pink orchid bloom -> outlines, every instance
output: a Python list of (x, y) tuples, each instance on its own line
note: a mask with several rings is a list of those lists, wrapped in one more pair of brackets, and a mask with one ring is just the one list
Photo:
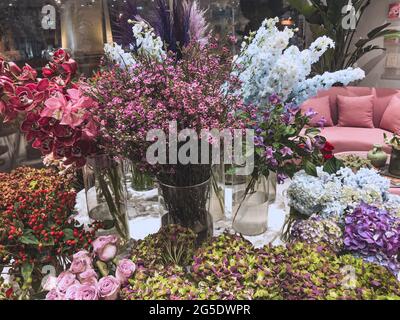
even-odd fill
[(45, 107), (43, 111), (41, 112), (40, 116), (43, 117), (52, 117), (58, 120), (62, 120), (63, 113), (68, 103), (64, 95), (59, 92), (56, 92), (54, 96), (50, 98), (45, 101)]
[(79, 126), (85, 121), (88, 116), (86, 109), (92, 105), (92, 99), (88, 97), (83, 96), (79, 90), (75, 89), (69, 89), (67, 91), (70, 98), (71, 99), (65, 108), (61, 123), (62, 124), (68, 125), (74, 128)]

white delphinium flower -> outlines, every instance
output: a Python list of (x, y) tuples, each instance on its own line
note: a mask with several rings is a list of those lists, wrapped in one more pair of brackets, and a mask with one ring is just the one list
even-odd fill
[(288, 47), (290, 40), (294, 35), (293, 30), (286, 28), (282, 31), (277, 28), (278, 18), (265, 20), (256, 33), (252, 33), (242, 44), (241, 52), (233, 61), (233, 75), (238, 77), (242, 84), (241, 93), (245, 101), (258, 105), (266, 105), (271, 94), (277, 94), (285, 101), (292, 100), (300, 104), (322, 89), (327, 89), (339, 81), (345, 85), (365, 77), (365, 73), (360, 69), (349, 69), (332, 73), (327, 73), (310, 79), (306, 79), (311, 73), (312, 67), (329, 48), (334, 48), (334, 42), (329, 38), (325, 36), (319, 38), (311, 44), (310, 48), (302, 51), (293, 46)]

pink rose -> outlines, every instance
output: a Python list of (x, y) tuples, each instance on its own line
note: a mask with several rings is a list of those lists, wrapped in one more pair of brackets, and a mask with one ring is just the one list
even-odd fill
[(95, 270), (91, 269), (89, 269), (79, 274), (78, 277), (81, 283), (82, 284), (97, 285), (98, 276)]
[(116, 271), (116, 277), (120, 282), (122, 284), (127, 284), (129, 279), (134, 273), (136, 269), (136, 265), (131, 260), (127, 259), (123, 259), (119, 261)]
[(73, 255), (73, 259), (72, 263), (70, 267), (70, 271), (75, 274), (79, 274), (89, 269), (92, 269), (92, 259), (87, 251), (81, 251)]
[(76, 284), (74, 285), (69, 287), (67, 291), (65, 296), (65, 300), (98, 300), (98, 296), (96, 287), (91, 285), (83, 284)]
[(54, 289), (52, 290), (50, 290), (47, 294), (45, 298), (45, 300), (63, 300), (63, 298), (59, 296), (56, 290)]
[(78, 282), (75, 275), (69, 271), (65, 271), (60, 274), (57, 279), (57, 284), (56, 289), (58, 296), (64, 298), (65, 295), (68, 288), (73, 285), (77, 284)]
[(106, 262), (110, 261), (111, 260), (116, 256), (117, 252), (117, 247), (118, 237), (114, 235), (110, 235), (106, 236), (101, 236), (96, 239), (93, 243), (93, 251), (101, 261)]
[(101, 278), (98, 283), (98, 292), (100, 299), (107, 300), (116, 300), (118, 297), (120, 287), (120, 283), (118, 279), (113, 276), (108, 276)]

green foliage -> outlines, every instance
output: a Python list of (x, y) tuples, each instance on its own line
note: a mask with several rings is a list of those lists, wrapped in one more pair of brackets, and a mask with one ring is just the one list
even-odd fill
[[(269, 246), (259, 249), (254, 248), (252, 244), (241, 236), (226, 233), (212, 239), (199, 248), (192, 257), (190, 270), (181, 266), (170, 264), (162, 264), (162, 258), (157, 265), (153, 263), (154, 247), (147, 247), (143, 242), (135, 251), (132, 261), (137, 262), (138, 257), (145, 257), (138, 265), (138, 270), (129, 281), (130, 285), (124, 288), (121, 293), (122, 299), (133, 300), (167, 299), (234, 300), (261, 299), (313, 300), (336, 299), (400, 299), (400, 283), (386, 268), (365, 262), (350, 255), (339, 256), (322, 244), (312, 245), (298, 242), (284, 246), (273, 247)], [(159, 233), (149, 237), (145, 243), (155, 245), (154, 240), (159, 238)]]
[(322, 73), (326, 71), (332, 72), (348, 68), (354, 66), (360, 58), (366, 54), (375, 50), (384, 50), (384, 48), (373, 44), (373, 41), (381, 37), (395, 34), (399, 30), (387, 29), (390, 23), (386, 23), (371, 30), (365, 38), (361, 38), (354, 44), (354, 37), (358, 26), (364, 15), (365, 11), (372, 1), (368, 0), (353, 0), (352, 3), (356, 12), (358, 17), (355, 21), (355, 28), (344, 29), (341, 22), (348, 19), (349, 12), (342, 13), (343, 8), (348, 5), (349, 0), (330, 0), (326, 1), (327, 5), (325, 7), (322, 0), (289, 0), (290, 5), (306, 17), (307, 22), (311, 24), (310, 27), (313, 34), (314, 38), (324, 35), (333, 39), (336, 45), (334, 49), (331, 49), (326, 53), (321, 61), (315, 65), (315, 73)]
[(190, 230), (177, 225), (168, 225), (168, 226), (161, 228), (157, 234), (148, 236), (143, 240), (138, 241), (132, 252), (132, 259), (137, 265), (141, 265), (146, 268), (150, 268), (167, 265), (187, 265), (192, 257), (194, 252), (196, 235)]
[(345, 167), (348, 167), (355, 171), (357, 171), (362, 168), (369, 168), (367, 169), (373, 168), (373, 167), (370, 160), (360, 157), (356, 155), (347, 155), (340, 158), (340, 159), (343, 163)]

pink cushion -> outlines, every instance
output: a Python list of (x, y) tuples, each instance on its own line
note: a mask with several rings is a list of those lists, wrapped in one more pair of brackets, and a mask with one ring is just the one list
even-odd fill
[(301, 109), (303, 113), (308, 111), (309, 109), (313, 109), (318, 114), (312, 118), (310, 122), (310, 126), (317, 127), (318, 127), (321, 120), (323, 118), (326, 120), (324, 127), (329, 127), (333, 126), (333, 121), (331, 115), (330, 103), (330, 99), (329, 96), (319, 97), (310, 99), (305, 102), (301, 107)]
[(374, 128), (373, 119), (373, 101), (374, 97), (373, 95), (365, 96), (353, 97), (349, 97), (338, 95), (337, 97), (338, 107), (338, 111), (339, 117), (338, 126), (343, 127), (355, 127), (370, 128)]
[[(330, 100), (331, 114), (333, 122), (336, 125), (338, 122), (338, 116), (337, 97), (338, 95), (354, 97), (359, 96), (365, 96), (374, 94), (374, 89), (367, 87), (355, 87), (350, 86), (346, 87), (333, 87), (328, 90), (323, 90), (318, 93), (318, 97), (329, 96)], [(379, 123), (375, 126), (379, 126)]]
[(395, 89), (383, 88), (377, 88), (375, 89), (374, 110), (374, 126), (376, 127), (380, 127), (380, 122), (381, 124), (382, 117), (389, 103), (393, 97), (395, 95), (400, 94), (400, 90)]
[(335, 148), (334, 152), (337, 153), (343, 152), (358, 151), (370, 151), (374, 144), (381, 144), (385, 152), (389, 154), (391, 153), (391, 148), (385, 144), (383, 134), (386, 133), (390, 138), (392, 135), (392, 133), (379, 128), (366, 128), (344, 127), (330, 127), (322, 129), (321, 135), (325, 137), (329, 142), (333, 144)]
[(400, 133), (400, 97), (399, 95), (395, 95), (391, 100), (384, 113), (380, 124), (380, 128), (396, 133)]

